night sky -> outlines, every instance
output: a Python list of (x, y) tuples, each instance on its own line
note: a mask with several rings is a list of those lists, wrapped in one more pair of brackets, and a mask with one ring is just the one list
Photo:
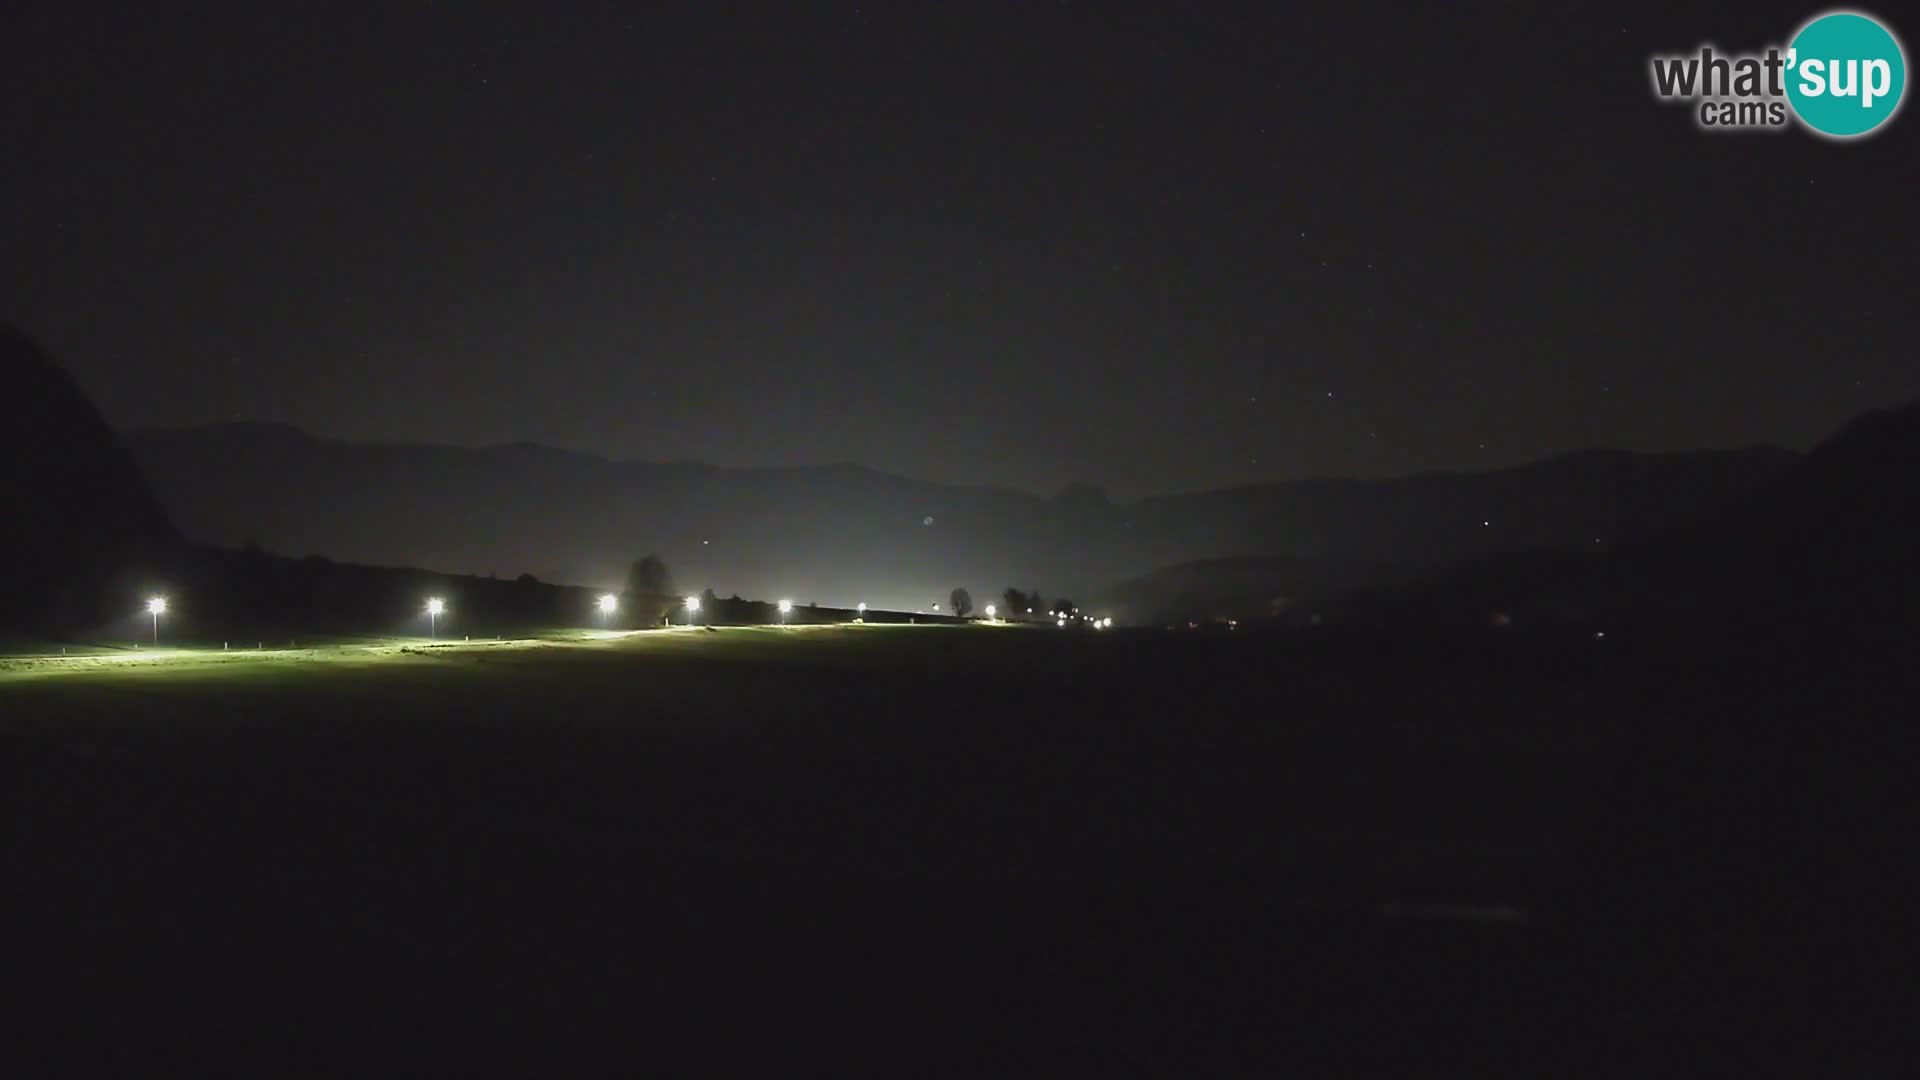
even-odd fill
[(1859, 411), (1920, 396), (1913, 273), (1920, 117), (1910, 108), (1877, 138), (1840, 146), (1801, 133), (1708, 136), (1649, 92), (1646, 57), (1711, 43), (1739, 50), (1784, 41), (1819, 5), (1594, 4), (1578, 13), (1519, 4), (1265, 5), (1133, 15), (1107, 4), (675, 6), (599, 3), (157, 4), (135, 15), (32, 2), (0, 14), (0, 317), (42, 338), (121, 427), (274, 420), (339, 438), (479, 444), (528, 440), (615, 456), (781, 466), (848, 460), (930, 479), (1049, 490), (1079, 478), (1128, 496), (1258, 481), (1506, 465), (1585, 445), (1659, 449), (1810, 443)]

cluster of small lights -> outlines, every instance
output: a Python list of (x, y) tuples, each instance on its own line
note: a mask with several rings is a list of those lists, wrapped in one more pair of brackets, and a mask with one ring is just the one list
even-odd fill
[[(1091, 623), (1097, 628), (1110, 628), (1113, 621), (1110, 617), (1096, 619), (1076, 613), (1058, 613), (1056, 621), (1058, 627), (1065, 628), (1070, 618), (1077, 618)], [(611, 616), (619, 609), (618, 594), (606, 593), (597, 597), (594, 605), (603, 616)], [(425, 600), (423, 613), (436, 620), (447, 612), (447, 603), (442, 597), (430, 597)], [(145, 612), (154, 617), (157, 635), (157, 618), (168, 611), (168, 601), (162, 596), (152, 596), (146, 601)], [(690, 595), (685, 597), (683, 603), (691, 626), (694, 614), (702, 609), (701, 597)], [(776, 605), (783, 621), (791, 614), (794, 605), (790, 599), (781, 598)], [(998, 606), (989, 604), (983, 610), (988, 621), (998, 621)], [(870, 605), (863, 601), (855, 605), (859, 620), (863, 622)], [(1033, 609), (1029, 606), (1027, 613), (1032, 615)]]

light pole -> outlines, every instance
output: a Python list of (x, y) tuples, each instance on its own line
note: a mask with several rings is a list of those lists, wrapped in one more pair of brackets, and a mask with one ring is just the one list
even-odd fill
[(864, 624), (864, 616), (868, 605), (864, 602), (860, 602), (857, 606), (857, 621)]
[(610, 593), (601, 595), (597, 602), (597, 606), (602, 618), (603, 629), (609, 627), (612, 615), (617, 610), (618, 602), (617, 596)]
[(165, 613), (167, 609), (167, 603), (165, 598), (156, 596), (149, 599), (146, 610), (152, 616), (153, 636), (153, 643), (157, 645), (158, 639), (158, 619), (160, 615)]
[(792, 608), (792, 603), (790, 599), (781, 599), (778, 603), (778, 610), (780, 615), (781, 623), (784, 625)]
[(689, 629), (693, 626), (696, 614), (700, 611), (701, 603), (699, 596), (687, 596), (685, 600)]
[(984, 612), (986, 617), (989, 622), (995, 621), (996, 615), (996, 605), (989, 604), (985, 607)]
[(430, 640), (437, 639), (437, 617), (445, 611), (444, 601), (437, 597), (428, 599), (426, 605), (426, 611), (430, 619)]

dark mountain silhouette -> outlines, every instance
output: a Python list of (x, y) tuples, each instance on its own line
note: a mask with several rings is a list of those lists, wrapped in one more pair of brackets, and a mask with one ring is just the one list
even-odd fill
[(1696, 567), (1725, 605), (1737, 602), (1804, 617), (1891, 625), (1909, 621), (1920, 608), (1920, 401), (1863, 415), (1815, 448), (1803, 465), (1680, 542), (1654, 547), (1643, 556), (1649, 563), (1664, 560)]
[(956, 584), (994, 592), (1007, 582), (1034, 582), (1050, 593), (1078, 595), (1158, 566), (1194, 559), (1273, 555), (1419, 568), (1495, 552), (1621, 543), (1711, 516), (1794, 467), (1799, 456), (1779, 449), (1652, 455), (1594, 451), (1487, 473), (1437, 473), (1378, 481), (1312, 480), (1118, 503), (1082, 484), (1051, 500), (1020, 491), (925, 483), (852, 465), (788, 469), (732, 469), (693, 463), (620, 462), (528, 444), (469, 449), (407, 444), (357, 445), (312, 437), (289, 427), (244, 424), (133, 433), (128, 441), (164, 503), (193, 539), (234, 546), (253, 538), (275, 550), (477, 573), (529, 571), (548, 581), (615, 584), (638, 553), (659, 551), (686, 585), (764, 596), (793, 595), (912, 608), (943, 600)]
[(1127, 583), (1114, 596), (1147, 618), (1262, 617), (1313, 607), (1342, 620), (1372, 622), (1576, 622), (1595, 625), (1636, 625), (1674, 634), (1702, 632), (1751, 634), (1805, 626), (1872, 628), (1904, 627), (1920, 609), (1920, 403), (1863, 415), (1775, 476), (1708, 514), (1677, 520), (1669, 531), (1589, 550), (1543, 543), (1528, 551), (1474, 554), (1437, 572), (1368, 581), (1349, 564), (1270, 558), (1173, 566)]
[(0, 472), (7, 498), (6, 525), (0, 533), (0, 629), (19, 631), (88, 624), (101, 616), (115, 585), (138, 581), (146, 568), (177, 553), (181, 542), (123, 446), (73, 379), (20, 331), (0, 325)]

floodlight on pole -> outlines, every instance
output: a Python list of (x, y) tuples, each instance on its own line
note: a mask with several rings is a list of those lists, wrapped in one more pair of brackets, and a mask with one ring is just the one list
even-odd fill
[(990, 621), (995, 620), (997, 610), (995, 605), (989, 604), (984, 610), (986, 618)]
[(426, 606), (426, 611), (430, 619), (430, 639), (437, 639), (437, 617), (445, 611), (445, 604), (443, 599), (435, 597), (427, 599)]
[(780, 599), (777, 606), (783, 625), (787, 620), (787, 618), (792, 608), (792, 603), (790, 599)]
[(864, 623), (864, 616), (867, 609), (867, 605), (864, 601), (857, 604), (857, 613), (858, 611), (857, 621)]
[(685, 606), (687, 613), (689, 627), (693, 626), (695, 615), (701, 610), (701, 602), (699, 596), (691, 596), (685, 597)]
[(603, 627), (609, 625), (612, 615), (617, 611), (618, 599), (615, 594), (610, 593), (599, 596), (596, 605), (602, 619)]
[(147, 601), (146, 611), (152, 616), (153, 636), (153, 641), (157, 646), (158, 636), (158, 617), (167, 611), (167, 602), (164, 597), (154, 596)]

